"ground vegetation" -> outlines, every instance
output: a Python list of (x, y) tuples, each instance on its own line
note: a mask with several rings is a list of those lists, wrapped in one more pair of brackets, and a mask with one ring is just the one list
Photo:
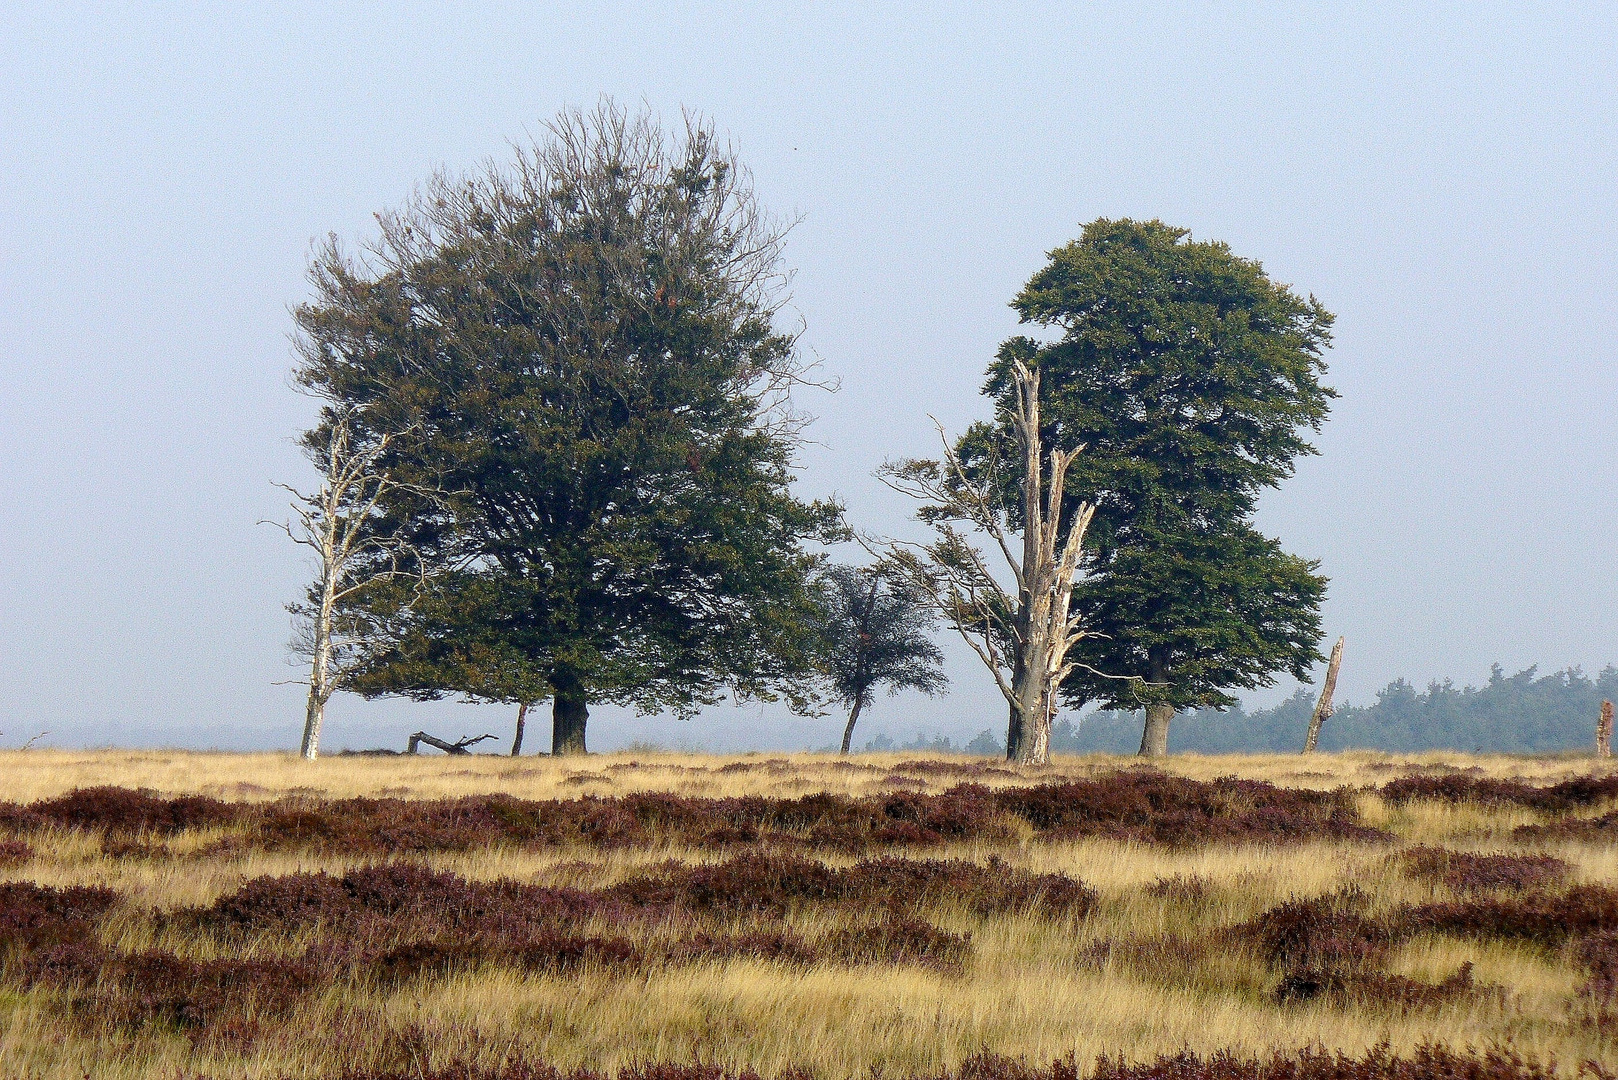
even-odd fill
[(1550, 1077), (1618, 1063), (1618, 854), (1601, 822), (1618, 813), (1618, 774), (1591, 759), (1341, 756), (1176, 760), (1177, 772), (1062, 757), (1046, 768), (917, 755), (704, 758), (678, 754), (514, 761), (503, 754), (430, 759), (325, 758), (318, 792), (272, 757), (31, 751), (0, 759), (26, 797), (0, 805), (0, 970), (0, 1073), (41, 1078), (509, 1076), (720, 1076), (1117, 1077)]

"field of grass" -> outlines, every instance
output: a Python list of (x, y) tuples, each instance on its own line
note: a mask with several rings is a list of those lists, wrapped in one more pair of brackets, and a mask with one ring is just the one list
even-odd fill
[[(762, 1075), (1019, 1077), (1057, 1061), (1056, 1079), (1192, 1052), (1174, 1075), (1261, 1075), (1251, 1058), (1318, 1050), (1355, 1056), (1355, 1067), (1291, 1056), (1275, 1076), (1514, 1075), (1511, 1053), (1571, 1076), (1586, 1062), (1618, 1067), (1618, 770), (1585, 758), (1341, 755), (1169, 759), (1159, 771), (1114, 758), (1069, 758), (1037, 771), (963, 758), (619, 754), (570, 759), (336, 757), (311, 764), (283, 755), (35, 751), (0, 754), (0, 1077), (541, 1077), (547, 1068), (672, 1077), (753, 1070)], [(1433, 1043), (1463, 1056), (1417, 1068), (1419, 1049)]]

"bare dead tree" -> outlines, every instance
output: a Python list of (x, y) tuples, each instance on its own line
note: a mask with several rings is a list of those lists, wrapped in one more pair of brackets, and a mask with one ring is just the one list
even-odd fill
[[(1046, 764), (1058, 690), (1076, 665), (1068, 660), (1069, 649), (1084, 636), (1078, 617), (1069, 610), (1085, 537), (1095, 506), (1081, 502), (1068, 520), (1062, 519), (1066, 474), (1081, 449), (1046, 448), (1041, 429), (1038, 371), (1013, 358), (1015, 403), (1006, 416), (1020, 449), (1019, 506), (1005, 507), (999, 492), (1007, 489), (991, 464), (988, 477), (967, 468), (940, 426), (944, 452), (942, 461), (913, 460), (886, 467), (878, 474), (889, 486), (926, 504), (920, 516), (934, 526), (935, 540), (927, 545), (886, 540), (882, 545), (891, 564), (930, 599), (989, 669), (1009, 706), (1007, 757), (1020, 764)], [(1005, 586), (991, 571), (988, 558), (970, 539), (971, 532), (987, 536), (997, 548), (1013, 582)], [(1021, 527), (1020, 547), (1013, 523)]]
[(1317, 705), (1311, 717), (1303, 753), (1311, 753), (1315, 751), (1321, 726), (1334, 713), (1333, 696), (1342, 660), (1344, 645), (1344, 638), (1340, 636), (1331, 652), (1326, 675)]
[(1608, 758), (1612, 757), (1611, 743), (1614, 720), (1614, 706), (1610, 700), (1603, 700), (1601, 704), (1596, 731), (1597, 757)]
[(419, 731), (410, 736), (406, 753), (412, 755), (419, 753), (419, 746), (424, 743), (439, 749), (450, 755), (470, 755), (469, 747), (483, 741), (497, 738), (492, 733), (473, 737), (464, 737), (452, 743)]
[(277, 485), (294, 495), (292, 522), (277, 523), (294, 542), (314, 552), (317, 574), (305, 600), (288, 606), (299, 622), (293, 651), (310, 662), (305, 722), (300, 753), (307, 760), (316, 759), (325, 710), (332, 696), (377, 653), (385, 638), (376, 616), (345, 603), (373, 584), (420, 572), (407, 569), (411, 553), (408, 543), (376, 528), (380, 504), (391, 489), (406, 486), (392, 480), (382, 465), (391, 448), (410, 428), (361, 437), (357, 406), (329, 409), (318, 445), (318, 463), (324, 475), (320, 488), (307, 495), (288, 485)]
[(525, 732), (526, 718), (531, 704), (527, 702), (520, 702), (517, 714), (514, 737), (509, 756), (520, 756)]

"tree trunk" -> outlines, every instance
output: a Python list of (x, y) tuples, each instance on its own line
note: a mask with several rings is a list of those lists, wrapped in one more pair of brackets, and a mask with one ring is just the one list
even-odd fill
[(306, 710), (306, 720), (300, 752), (302, 757), (311, 761), (317, 758), (318, 746), (324, 715), (324, 703), (316, 686), (312, 684), (309, 689)]
[(1146, 709), (1146, 716), (1139, 756), (1148, 757), (1165, 757), (1168, 753), (1168, 739), (1170, 724), (1177, 711), (1170, 705), (1149, 705)]
[(1610, 700), (1604, 700), (1601, 704), (1596, 732), (1597, 752), (1598, 757), (1607, 758), (1612, 757), (1611, 744), (1614, 721), (1614, 706)]
[(1015, 684), (1019, 705), (1011, 708), (1011, 730), (1015, 734), (1016, 744), (1014, 749), (1008, 735), (1008, 760), (1020, 765), (1031, 766), (1046, 765), (1048, 761), (1054, 687), (1051, 680), (1040, 675), (1048, 666), (1048, 643), (1036, 639), (1035, 646), (1027, 651), (1035, 654), (1033, 666)]
[(1019, 760), (1020, 765), (1048, 765), (1052, 714), (1050, 699), (1046, 698), (1036, 710), (1025, 727), (1024, 742)]
[(332, 693), (330, 686), (331, 618), (333, 583), (329, 572), (323, 574), (321, 603), (315, 614), (313, 630), (313, 651), (306, 708), (306, 718), (300, 752), (304, 759), (312, 761), (317, 758), (319, 741), (324, 717), (324, 709)]
[(863, 706), (863, 697), (856, 697), (847, 721), (841, 745), (841, 753), (846, 756), (850, 751), (851, 738), (859, 715)]
[[(1025, 730), (1020, 711), (1015, 701), (1008, 706), (1008, 725), (1006, 743), (1006, 761), (1013, 763), (1018, 762), (1023, 749)], [(1014, 688), (1021, 686), (1024, 678), (1024, 672), (1022, 664), (1023, 654), (1019, 651), (1015, 656), (1012, 674), (1012, 684)]]
[(525, 729), (526, 717), (529, 706), (526, 702), (520, 703), (516, 721), (514, 740), (509, 756), (520, 756)]
[(553, 676), (553, 729), (552, 756), (579, 754), (587, 753), (585, 737), (588, 714), (586, 693), (577, 679), (567, 676), (559, 678)]
[(1315, 751), (1320, 730), (1324, 721), (1331, 716), (1334, 710), (1332, 701), (1343, 654), (1344, 638), (1340, 636), (1332, 650), (1321, 694), (1311, 718), (1303, 752), (1307, 754)]

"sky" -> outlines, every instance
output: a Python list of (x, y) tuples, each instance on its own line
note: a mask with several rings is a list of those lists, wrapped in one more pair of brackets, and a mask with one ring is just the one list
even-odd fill
[[(1618, 660), (1618, 5), (1610, 4), (987, 4), (89, 3), (12, 0), (0, 13), (0, 414), (0, 745), (41, 744), (295, 748), (303, 711), (285, 610), (311, 570), (285, 536), (260, 521), (286, 517), (278, 482), (314, 483), (292, 440), (314, 408), (289, 388), (291, 307), (306, 297), (310, 245), (330, 233), (357, 243), (435, 169), (466, 170), (505, 156), (559, 110), (611, 97), (676, 118), (683, 107), (708, 115), (751, 169), (763, 204), (798, 221), (787, 246), (805, 348), (842, 387), (801, 401), (817, 417), (801, 462), (800, 492), (844, 498), (855, 526), (902, 533), (910, 508), (870, 477), (883, 461), (933, 450), (932, 415), (953, 432), (986, 413), (977, 389), (995, 346), (1018, 327), (1007, 302), (1052, 250), (1097, 217), (1157, 218), (1229, 245), (1337, 314), (1329, 381), (1342, 394), (1311, 458), (1261, 505), (1259, 525), (1332, 578), (1324, 627), (1348, 640), (1338, 699), (1367, 704), (1388, 680), (1483, 682), (1490, 666), (1594, 669)], [(841, 724), (741, 706), (688, 722), (593, 709), (590, 742), (724, 748), (826, 746)], [(952, 645), (949, 697), (879, 699), (856, 736), (1003, 732), (1005, 709), (985, 671)], [(509, 733), (508, 707), (336, 700), (326, 746), (401, 746), (408, 732)], [(1289, 679), (1246, 699), (1261, 706), (1293, 691)]]

